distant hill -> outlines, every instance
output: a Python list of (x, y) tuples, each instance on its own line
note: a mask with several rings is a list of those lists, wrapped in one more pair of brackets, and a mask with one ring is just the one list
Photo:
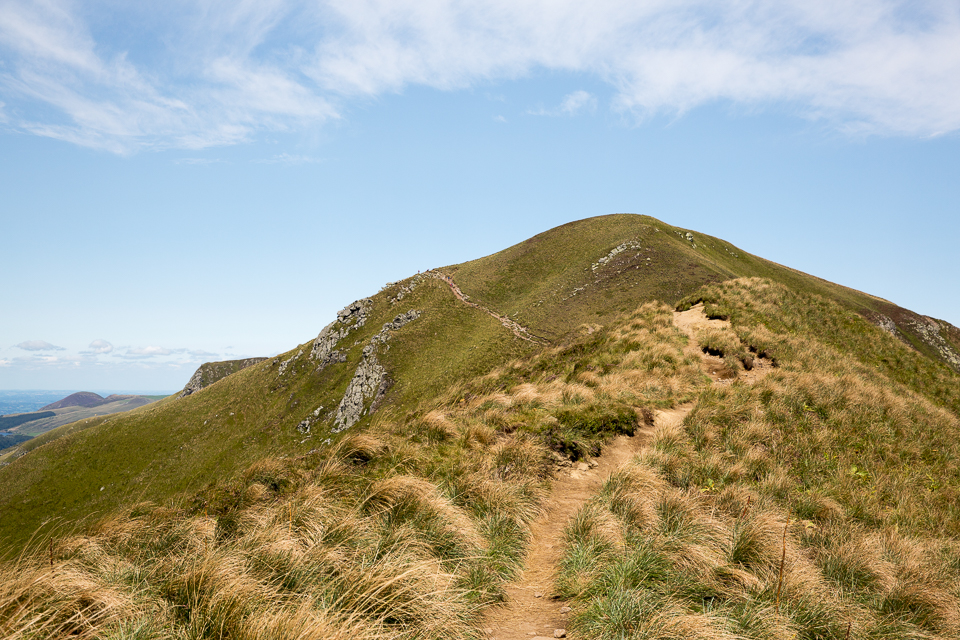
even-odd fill
[(40, 411), (44, 411), (76, 406), (77, 407), (95, 407), (106, 403), (108, 401), (96, 393), (88, 392), (76, 392), (58, 401), (49, 404), (41, 408)]
[(0, 416), (0, 431), (7, 432), (7, 437), (0, 449), (5, 449), (28, 441), (32, 438), (62, 426), (85, 419), (129, 411), (155, 402), (164, 396), (151, 396), (112, 394), (104, 398), (93, 392), (77, 392), (34, 412)]
[(30, 439), (30, 436), (26, 436), (14, 433), (4, 432), (0, 431), (0, 451), (17, 445)]

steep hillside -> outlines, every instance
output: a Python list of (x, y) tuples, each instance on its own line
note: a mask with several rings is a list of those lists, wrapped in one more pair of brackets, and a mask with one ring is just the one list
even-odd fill
[(945, 363), (955, 355), (956, 330), (883, 301), (751, 256), (722, 241), (639, 216), (617, 215), (571, 223), (486, 258), (414, 276), (349, 305), (313, 339), (276, 358), (252, 363), (215, 363), (199, 371), (197, 389), (120, 415), (91, 418), (47, 433), (0, 470), (0, 534), (9, 553), (17, 553), (40, 523), (50, 521), (24, 556), (0, 565), (0, 635), (7, 638), (475, 638), (487, 635), (513, 640), (569, 629), (571, 638), (952, 639), (960, 634), (960, 375)]
[[(321, 448), (347, 430), (364, 426), (374, 410), (404, 416), (424, 402), (518, 358), (529, 358), (580, 333), (604, 326), (645, 302), (657, 300), (673, 306), (703, 286), (742, 276), (763, 276), (802, 294), (816, 294), (874, 320), (930, 358), (899, 355), (889, 366), (892, 371), (909, 359), (910, 366), (948, 376), (948, 368), (933, 358), (937, 335), (944, 340), (946, 358), (951, 357), (949, 325), (925, 334), (908, 321), (918, 317), (885, 301), (808, 276), (743, 252), (728, 243), (642, 216), (616, 215), (570, 223), (491, 256), (408, 278), (348, 307), (319, 336), (274, 359), (239, 367), (227, 362), (204, 371), (232, 374), (196, 385), (201, 389), (182, 398), (170, 398), (124, 415), (71, 425), (0, 469), (0, 536), (11, 549), (20, 545), (40, 523), (52, 517), (69, 524), (138, 499), (162, 500), (185, 491), (190, 493), (234, 474), (267, 455), (301, 455)], [(945, 391), (936, 401), (956, 411), (956, 395)]]
[[(576, 331), (534, 354), (517, 358), (403, 411), (385, 403), (369, 423), (352, 425), (337, 442), (302, 455), (269, 459), (169, 505), (136, 504), (115, 512), (84, 534), (46, 540), (14, 565), (0, 566), (0, 633), (9, 638), (360, 638), (365, 640), (547, 636), (596, 639), (712, 638), (741, 639), (957, 638), (960, 630), (960, 417), (941, 406), (955, 403), (958, 377), (837, 304), (763, 279), (747, 278), (702, 287), (673, 309), (657, 301)], [(348, 308), (319, 345), (320, 360), (339, 361), (334, 336), (362, 322), (360, 307)], [(417, 320), (405, 315), (389, 323), (400, 331)], [(912, 372), (900, 382), (890, 375), (900, 368)]]

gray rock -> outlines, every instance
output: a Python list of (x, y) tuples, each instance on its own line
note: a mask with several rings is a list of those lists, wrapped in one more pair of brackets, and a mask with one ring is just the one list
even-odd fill
[[(384, 324), (380, 332), (373, 336), (368, 344), (363, 348), (361, 360), (336, 411), (334, 419), (335, 425), (331, 433), (338, 433), (352, 426), (364, 415), (375, 411), (390, 385), (386, 370), (379, 362), (377, 356), (378, 348), (389, 341), (390, 333), (399, 329), (420, 316), (420, 311), (411, 310), (406, 313), (396, 316), (393, 321)], [(368, 410), (365, 403), (372, 400)]]
[(364, 326), (371, 304), (370, 299), (362, 299), (352, 303), (338, 313), (335, 321), (324, 327), (313, 343), (310, 358), (318, 362), (318, 368), (322, 369), (330, 364), (343, 362), (347, 359), (344, 353), (336, 349), (339, 342), (353, 331)]

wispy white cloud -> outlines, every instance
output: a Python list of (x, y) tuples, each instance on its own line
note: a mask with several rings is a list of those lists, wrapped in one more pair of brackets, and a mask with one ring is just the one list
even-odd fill
[(549, 116), (573, 116), (584, 111), (596, 111), (597, 99), (591, 94), (583, 90), (577, 90), (565, 96), (556, 108), (548, 109), (541, 108), (528, 110), (528, 115)]
[[(373, 96), (415, 85), (451, 90), (526, 77), (543, 70), (591, 77), (610, 86), (612, 107), (640, 118), (661, 114), (676, 115), (708, 103), (720, 101), (763, 108), (774, 104), (845, 130), (929, 136), (960, 128), (960, 4), (945, 0), (786, 0), (775, 3), (709, 0), (599, 0), (588, 5), (574, 0), (485, 0), (466, 4), (449, 0), (269, 0), (234, 3), (217, 0), (184, 0), (173, 11), (163, 6), (90, 2), (82, 7), (67, 0), (1, 0), (0, 5), (0, 91), (10, 127), (123, 154), (141, 148), (203, 148), (241, 142), (261, 131), (297, 131), (337, 118), (353, 96)], [(575, 91), (558, 108), (565, 115), (581, 112), (593, 104)], [(116, 34), (137, 29), (148, 23), (152, 29), (121, 40)]]
[(199, 358), (206, 358), (216, 356), (219, 354), (200, 349), (172, 348), (157, 346), (147, 346), (145, 347), (126, 347), (124, 353), (118, 354), (120, 358), (131, 360), (141, 360), (174, 356), (180, 356), (180, 360), (181, 364), (195, 361)]
[(144, 358), (150, 358), (160, 356), (168, 356), (185, 352), (185, 349), (172, 349), (159, 346), (148, 346), (144, 347), (128, 348), (125, 353), (120, 357), (137, 359)]
[(29, 351), (62, 351), (66, 349), (42, 340), (29, 340), (20, 343), (16, 346), (21, 349)]
[(103, 355), (113, 352), (114, 346), (108, 341), (100, 339), (96, 339), (89, 344), (89, 351), (83, 351), (79, 353), (85, 354), (90, 353), (90, 354)]
[(594, 110), (596, 107), (596, 98), (586, 91), (579, 90), (565, 96), (560, 106), (560, 111), (567, 115), (575, 115), (584, 110)]

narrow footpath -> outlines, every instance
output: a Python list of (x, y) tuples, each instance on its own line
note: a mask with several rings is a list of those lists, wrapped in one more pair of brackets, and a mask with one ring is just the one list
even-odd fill
[[(544, 499), (542, 515), (531, 524), (531, 542), (521, 577), (507, 588), (507, 600), (504, 605), (490, 608), (481, 626), (489, 640), (545, 640), (565, 636), (570, 610), (566, 602), (553, 597), (552, 589), (554, 574), (562, 550), (563, 532), (567, 523), (591, 497), (595, 495), (606, 479), (645, 447), (656, 428), (681, 423), (694, 407), (692, 402), (671, 409), (655, 412), (654, 426), (639, 426), (634, 436), (617, 438), (604, 447), (602, 455), (592, 460), (559, 469), (548, 496)], [(674, 313), (674, 325), (688, 336), (687, 353), (700, 357), (704, 372), (717, 384), (730, 383), (738, 374), (724, 364), (722, 358), (703, 353), (696, 339), (696, 329), (713, 326), (730, 326), (726, 321), (707, 319), (701, 303), (687, 311)], [(739, 374), (739, 379), (752, 383), (773, 368), (769, 362), (758, 359), (753, 370)], [(458, 297), (468, 304), (452, 280), (440, 274)]]
[(511, 331), (517, 337), (530, 342), (543, 345), (550, 343), (547, 339), (534, 335), (526, 328), (508, 317), (503, 316), (488, 308), (479, 304), (472, 302), (467, 295), (463, 293), (459, 287), (450, 276), (438, 271), (430, 271), (426, 273), (446, 283), (456, 297), (466, 305), (484, 312), (496, 319), (505, 327)]

